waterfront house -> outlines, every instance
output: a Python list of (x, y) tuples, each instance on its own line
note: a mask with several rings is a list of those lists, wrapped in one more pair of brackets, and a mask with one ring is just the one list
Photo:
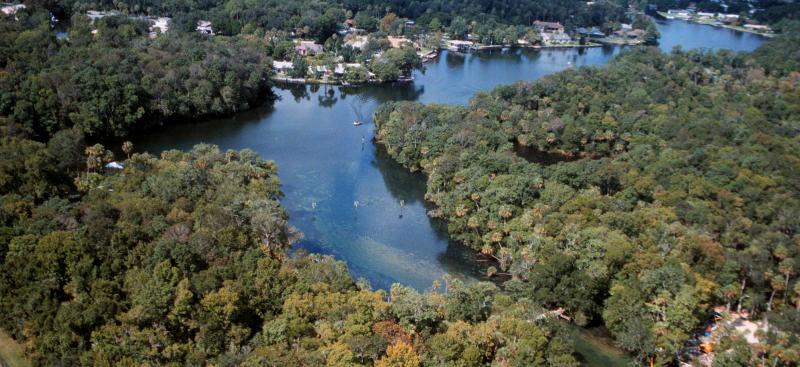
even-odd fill
[(294, 64), (290, 61), (279, 61), (275, 60), (277, 61), (273, 61), (272, 65), (274, 70), (278, 72), (282, 72), (284, 73), (292, 69), (293, 65)]
[(324, 50), (323, 46), (313, 41), (300, 40), (296, 43), (295, 48), (296, 53), (301, 56), (310, 56), (317, 55), (325, 51)]
[(667, 12), (667, 16), (665, 16), (669, 19), (689, 19), (692, 13), (688, 10), (676, 9), (669, 9)]
[(572, 42), (571, 38), (568, 34), (564, 33), (556, 33), (542, 32), (541, 35), (542, 43), (548, 46), (557, 45), (561, 45), (566, 44)]
[(456, 40), (447, 40), (448, 50), (458, 52), (466, 52), (470, 51), (474, 49), (474, 42), (470, 41)]
[(745, 24), (744, 27), (751, 30), (763, 32), (769, 32), (771, 31), (770, 27), (766, 25), (752, 24)]
[(551, 33), (565, 33), (565, 27), (559, 23), (561, 22), (554, 22), (538, 21), (538, 20), (534, 22), (534, 27), (542, 32)]
[(196, 29), (199, 33), (207, 35), (214, 35), (213, 29), (212, 26), (212, 22), (205, 20), (198, 20)]
[(721, 13), (717, 15), (717, 19), (723, 23), (726, 24), (738, 24), (740, 19), (740, 18), (738, 14), (723, 14)]
[(327, 67), (323, 65), (316, 65), (314, 66), (309, 66), (309, 73), (314, 75), (318, 78), (322, 77), (324, 75), (328, 75), (329, 71)]
[(347, 70), (352, 69), (358, 69), (363, 67), (363, 65), (359, 63), (337, 63), (334, 69), (334, 74), (341, 77), (345, 74)]

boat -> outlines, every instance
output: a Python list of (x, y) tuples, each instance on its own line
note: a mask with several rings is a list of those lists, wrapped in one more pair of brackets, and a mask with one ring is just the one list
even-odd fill
[(355, 120), (353, 123), (354, 126), (359, 126), (363, 124), (364, 123), (358, 120)]

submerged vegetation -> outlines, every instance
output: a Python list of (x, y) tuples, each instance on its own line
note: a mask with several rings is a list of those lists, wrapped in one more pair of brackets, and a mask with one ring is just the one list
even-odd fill
[[(800, 72), (793, 57), (800, 45), (796, 32), (772, 41), (753, 54), (680, 50), (666, 56), (655, 49), (628, 50), (605, 67), (569, 70), (534, 82), (518, 83), (476, 95), (466, 108), (402, 102), (384, 104), (375, 114), (377, 140), (404, 166), (427, 173), (427, 199), (437, 205), (429, 215), (447, 220), (451, 237), (497, 260), (489, 275), (504, 273), (512, 278), (503, 286), (512, 297), (535, 300), (547, 307), (563, 307), (579, 324), (602, 323), (611, 331), (618, 345), (643, 360), (651, 359), (658, 364), (673, 364), (696, 329), (709, 319), (713, 306), (721, 305), (730, 310), (748, 309), (753, 317), (768, 319), (772, 326), (758, 349), (741, 348), (740, 361), (764, 359), (788, 365), (797, 364), (800, 341), (795, 322), (800, 311), (800, 251), (798, 134), (800, 117)], [(530, 163), (514, 154), (514, 144), (570, 158), (552, 166)]]

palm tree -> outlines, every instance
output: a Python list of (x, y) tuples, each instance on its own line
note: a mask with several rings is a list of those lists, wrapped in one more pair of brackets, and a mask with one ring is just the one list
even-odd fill
[(131, 154), (132, 153), (134, 148), (133, 143), (129, 141), (125, 141), (122, 145), (122, 150), (126, 155), (129, 160)]

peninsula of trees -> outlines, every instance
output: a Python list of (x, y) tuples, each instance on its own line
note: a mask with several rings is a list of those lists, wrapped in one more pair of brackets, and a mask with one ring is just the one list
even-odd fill
[(565, 309), (580, 324), (605, 324), (620, 346), (644, 361), (665, 365), (674, 363), (717, 305), (725, 312), (748, 310), (752, 318), (771, 325), (758, 344), (748, 348), (734, 331), (728, 336), (735, 341), (717, 352), (719, 365), (750, 365), (759, 361), (794, 366), (800, 358), (800, 221), (798, 139), (800, 115), (800, 75), (797, 63), (800, 40), (795, 32), (765, 44), (752, 54), (680, 50), (667, 56), (654, 49), (629, 50), (605, 67), (570, 70), (533, 82), (518, 83), (475, 95), (466, 108), (402, 102), (384, 104), (376, 113), (377, 139), (400, 164), (427, 174), (427, 199), (437, 205), (429, 215), (447, 220), (451, 237), (497, 260), (488, 273), (510, 277), (503, 287), (515, 299), (533, 299), (547, 307)]

